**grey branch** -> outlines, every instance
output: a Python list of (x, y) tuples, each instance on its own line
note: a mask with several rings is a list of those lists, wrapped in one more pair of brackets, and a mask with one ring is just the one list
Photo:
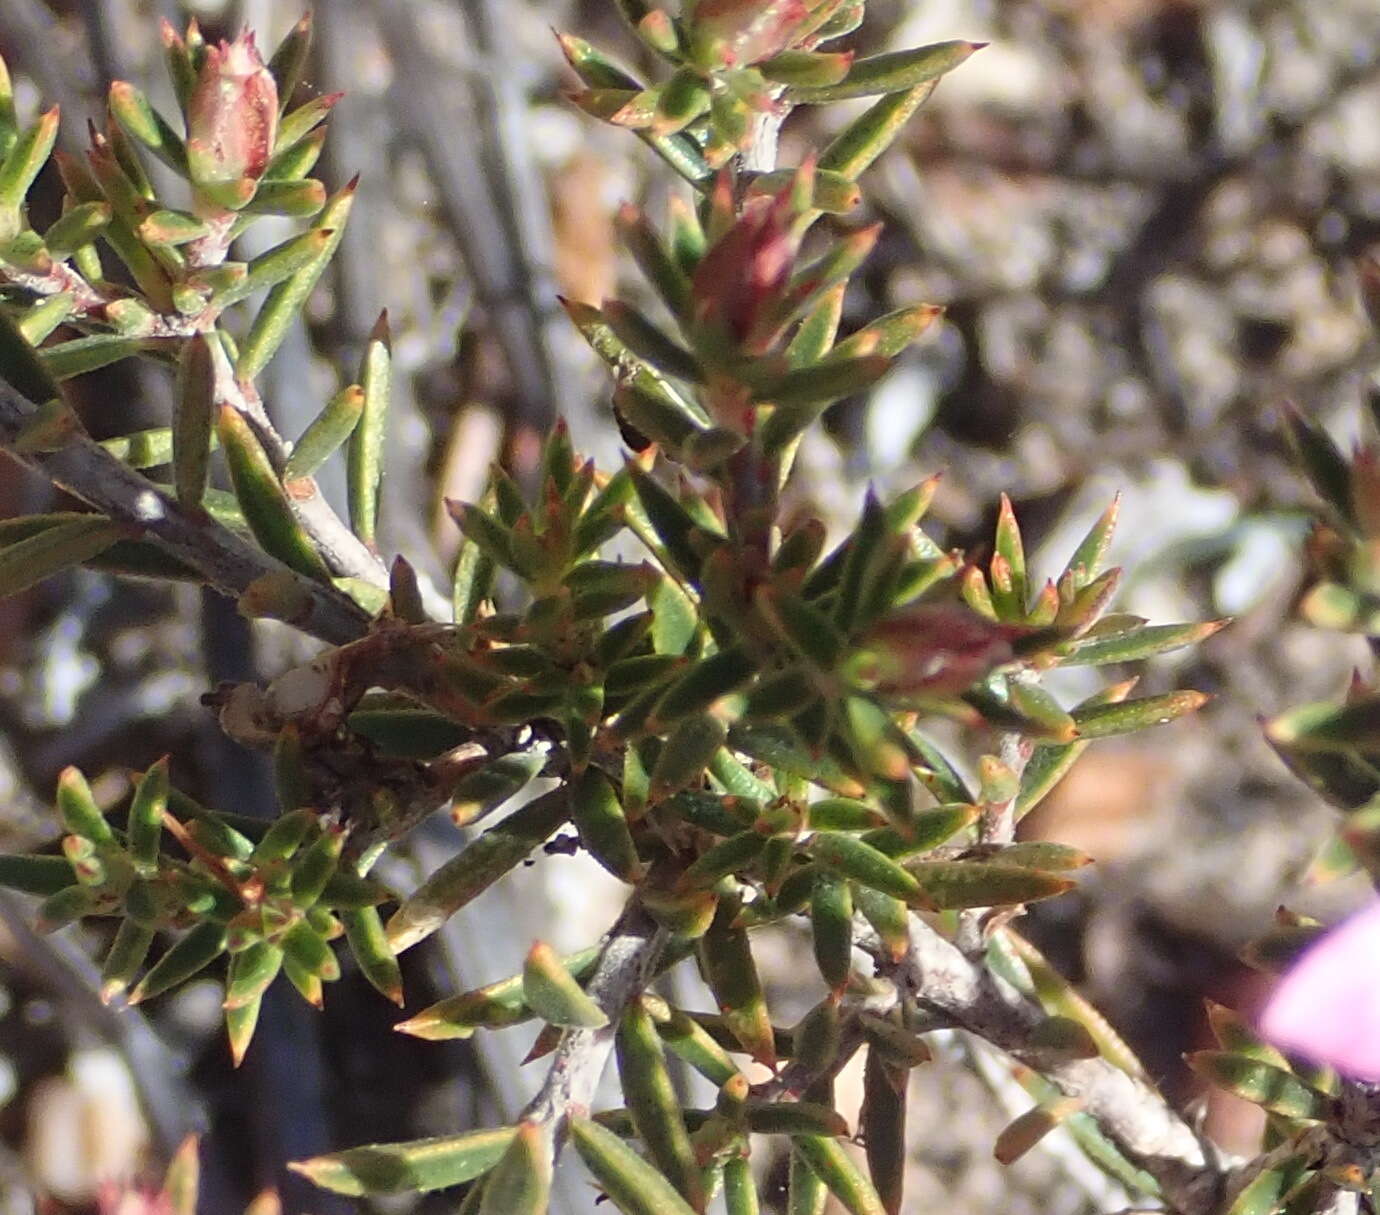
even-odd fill
[(14, 458), (48, 477), (53, 483), (118, 522), (125, 523), (198, 572), (210, 586), (236, 599), (256, 580), (268, 574), (291, 582), (300, 595), (304, 610), (292, 623), (303, 631), (331, 644), (343, 644), (361, 637), (368, 628), (368, 616), (343, 593), (302, 576), (203, 515), (190, 512), (85, 435), (74, 436), (57, 451), (17, 453), (14, 448), (35, 407), (7, 383), (0, 381), (0, 443)]
[(1152, 1087), (1100, 1057), (1053, 1063), (1029, 1046), (1032, 1031), (1047, 1018), (1042, 1010), (978, 961), (969, 958), (922, 919), (912, 915), (910, 949), (901, 963), (891, 964), (875, 935), (863, 932), (859, 943), (878, 958), (879, 966), (924, 1011), (937, 1013), (1041, 1073), (1065, 1094), (1082, 1102), (1082, 1110), (1094, 1118), (1125, 1156), (1156, 1178), (1170, 1209), (1182, 1215), (1206, 1215), (1217, 1208), (1223, 1176), (1208, 1160), (1201, 1140)]

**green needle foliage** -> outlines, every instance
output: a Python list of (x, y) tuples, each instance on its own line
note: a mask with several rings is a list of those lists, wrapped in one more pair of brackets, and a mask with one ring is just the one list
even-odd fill
[[(843, 294), (879, 235), (852, 222), (863, 175), (947, 73), (980, 48), (958, 41), (860, 59), (845, 40), (864, 18), (862, 0), (687, 0), (677, 11), (621, 0), (616, 5), (661, 67), (645, 82), (578, 36), (560, 36), (586, 115), (630, 131), (663, 160), (681, 187), (663, 224), (629, 204), (617, 225), (658, 304), (565, 305), (613, 379), (613, 413), (629, 451), (622, 467), (596, 469), (557, 425), (528, 487), (498, 468), (480, 501), (448, 504), (463, 534), (447, 621), (429, 618), (408, 563), (376, 552), (391, 367), (386, 319), (372, 333), (355, 380), (334, 392), (294, 446), (267, 426), (256, 384), (339, 244), (355, 192), (310, 179), (334, 95), (289, 108), (307, 51), (307, 18), (265, 64), (251, 34), (214, 47), (192, 27), (163, 34), (178, 112), (163, 116), (134, 87), (118, 82), (84, 161), (55, 153), (56, 110), (25, 127), (0, 103), (0, 359), (7, 447), (34, 464), (69, 456), (87, 510), (0, 522), (0, 594), (80, 563), (126, 575), (201, 581), (329, 643), (314, 660), (268, 684), (218, 693), (221, 724), (237, 740), (273, 751), (283, 815), (268, 826), (194, 804), (154, 764), (120, 807), (100, 807), (75, 769), (60, 780), (61, 854), (0, 857), (0, 883), (43, 897), (37, 920), (47, 930), (93, 915), (121, 921), (102, 973), (104, 999), (151, 1000), (212, 965), (224, 970), (227, 1033), (236, 1062), (249, 1050), (263, 993), (281, 975), (315, 1006), (339, 974), (339, 938), (383, 997), (404, 1003), (398, 958), (563, 830), (627, 888), (627, 908), (604, 941), (565, 959), (538, 941), (510, 978), (414, 1012), (398, 1029), (433, 1040), (544, 1022), (534, 1055), (555, 1051), (552, 1079), (518, 1124), (423, 1142), (356, 1147), (297, 1166), (317, 1184), (352, 1196), (468, 1185), (465, 1211), (544, 1212), (556, 1145), (569, 1141), (613, 1205), (629, 1215), (703, 1212), (720, 1191), (733, 1214), (757, 1211), (762, 1136), (790, 1142), (790, 1211), (821, 1211), (828, 1194), (854, 1215), (894, 1215), (904, 1209), (905, 1086), (937, 1024), (991, 1030), (981, 1018), (937, 1017), (921, 953), (938, 941), (1022, 1008), (1017, 1074), (1035, 1102), (997, 1144), (1009, 1161), (1061, 1123), (1129, 1190), (1188, 1206), (1185, 1176), (1215, 1167), (1139, 1141), (1094, 1098), (1093, 1064), (1142, 1104), (1159, 1101), (1124, 1043), (1010, 926), (1027, 902), (1061, 895), (1086, 857), (1056, 845), (1014, 843), (1014, 830), (1094, 740), (1170, 722), (1204, 703), (1195, 691), (1136, 697), (1125, 667), (1204, 639), (1223, 623), (1152, 624), (1112, 610), (1121, 571), (1104, 567), (1115, 503), (1053, 578), (1029, 569), (1017, 516), (1004, 498), (988, 562), (976, 565), (924, 533), (934, 480), (887, 500), (869, 493), (843, 535), (781, 508), (798, 442), (832, 404), (874, 385), (941, 310), (917, 304), (838, 336)], [(1291, 414), (1290, 429), (1328, 513), (1313, 545), (1320, 576), (1304, 607), (1314, 621), (1380, 636), (1380, 464), (1372, 447), (1348, 461), (1317, 426)], [(1358, 685), (1344, 706), (1307, 706), (1271, 723), (1269, 737), (1304, 778), (1350, 814), (1344, 834), (1358, 863), (1380, 875), (1380, 696)], [(132, 356), (176, 368), (177, 404), (168, 427), (92, 443), (63, 399), (65, 378)], [(1332, 1097), (1224, 1013), (1215, 1018), (1223, 1049), (1194, 1056), (1200, 1072), (1269, 1109), (1282, 1138), (1327, 1115)], [(788, 919), (809, 932), (825, 998), (798, 1026), (780, 1025), (758, 973), (753, 934)], [(472, 831), (469, 843), (403, 898), (367, 877), (380, 851), (443, 806)], [(775, 131), (794, 107), (874, 99), (797, 167), (774, 164)], [(1317, 1170), (1282, 1157), (1238, 1189), (1231, 1212), (1288, 1211)], [(831, 1078), (865, 1047), (864, 1155), (848, 1150)], [(675, 1008), (647, 986), (673, 965), (697, 965), (718, 1007)], [(24, 199), (51, 155), (66, 187), (63, 217), (42, 233), (31, 227)], [(304, 229), (251, 260), (236, 260), (236, 239), (264, 214), (298, 218)], [(579, 1059), (593, 1078), (615, 1054), (624, 1107), (590, 1113), (592, 1091), (564, 1088)], [(1100, 692), (1066, 705), (1043, 682), (1060, 666), (1114, 668)], [(712, 1109), (682, 1109), (668, 1075), (668, 1051), (700, 1073), (719, 1095)], [(325, 509), (312, 477), (337, 458), (348, 466), (349, 526)], [(176, 198), (160, 198), (145, 171), (152, 156), (180, 181)], [(930, 735), (936, 720), (962, 727), (953, 753)], [(522, 593), (495, 604), (500, 572)], [(231, 491), (208, 488), (220, 461)]]

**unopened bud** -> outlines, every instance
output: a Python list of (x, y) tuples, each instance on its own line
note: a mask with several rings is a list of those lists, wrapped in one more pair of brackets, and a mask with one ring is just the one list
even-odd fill
[(276, 139), (278, 116), (278, 89), (256, 46), (253, 33), (247, 31), (233, 41), (208, 46), (188, 104), (188, 160), (194, 183), (220, 194), (228, 186), (252, 194), (252, 183), (261, 177), (271, 157)]

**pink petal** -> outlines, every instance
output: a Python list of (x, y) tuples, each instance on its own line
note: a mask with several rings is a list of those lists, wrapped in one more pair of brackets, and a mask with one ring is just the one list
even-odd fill
[(1259, 1023), (1261, 1034), (1275, 1045), (1355, 1079), (1380, 1080), (1380, 901), (1334, 928), (1312, 945), (1283, 977), (1263, 1011)]

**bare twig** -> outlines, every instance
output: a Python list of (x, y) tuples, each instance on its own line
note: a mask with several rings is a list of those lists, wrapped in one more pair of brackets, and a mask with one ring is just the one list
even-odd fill
[(34, 411), (33, 405), (9, 385), (0, 380), (0, 445), (20, 462), (46, 475), (55, 484), (118, 522), (127, 523), (192, 568), (219, 592), (237, 598), (256, 580), (269, 574), (288, 582), (301, 597), (301, 616), (292, 623), (303, 631), (329, 643), (342, 644), (360, 637), (368, 627), (368, 616), (343, 593), (301, 575), (204, 516), (194, 515), (84, 434), (72, 437), (59, 451), (15, 453), (15, 445)]
[(969, 957), (917, 916), (910, 917), (911, 945), (902, 962), (893, 965), (875, 935), (863, 933), (859, 943), (876, 957), (880, 968), (925, 1010), (932, 1010), (1043, 1074), (1066, 1095), (1077, 1099), (1123, 1153), (1157, 1180), (1171, 1209), (1183, 1215), (1204, 1215), (1216, 1209), (1223, 1177), (1209, 1162), (1199, 1138), (1153, 1088), (1100, 1057), (1054, 1063), (1029, 1045), (1030, 1034), (1045, 1018), (1044, 1012), (979, 962)]
[[(1015, 811), (1018, 793), (1003, 801), (984, 803), (977, 827), (979, 841), (984, 844), (1002, 845), (1012, 842), (1015, 832)], [(971, 957), (979, 957), (985, 948), (983, 929), (991, 908), (968, 908), (959, 913), (956, 941), (965, 954)], [(1031, 743), (1018, 732), (1002, 733), (999, 745), (999, 758), (1013, 774), (1017, 788), (1032, 751)]]

